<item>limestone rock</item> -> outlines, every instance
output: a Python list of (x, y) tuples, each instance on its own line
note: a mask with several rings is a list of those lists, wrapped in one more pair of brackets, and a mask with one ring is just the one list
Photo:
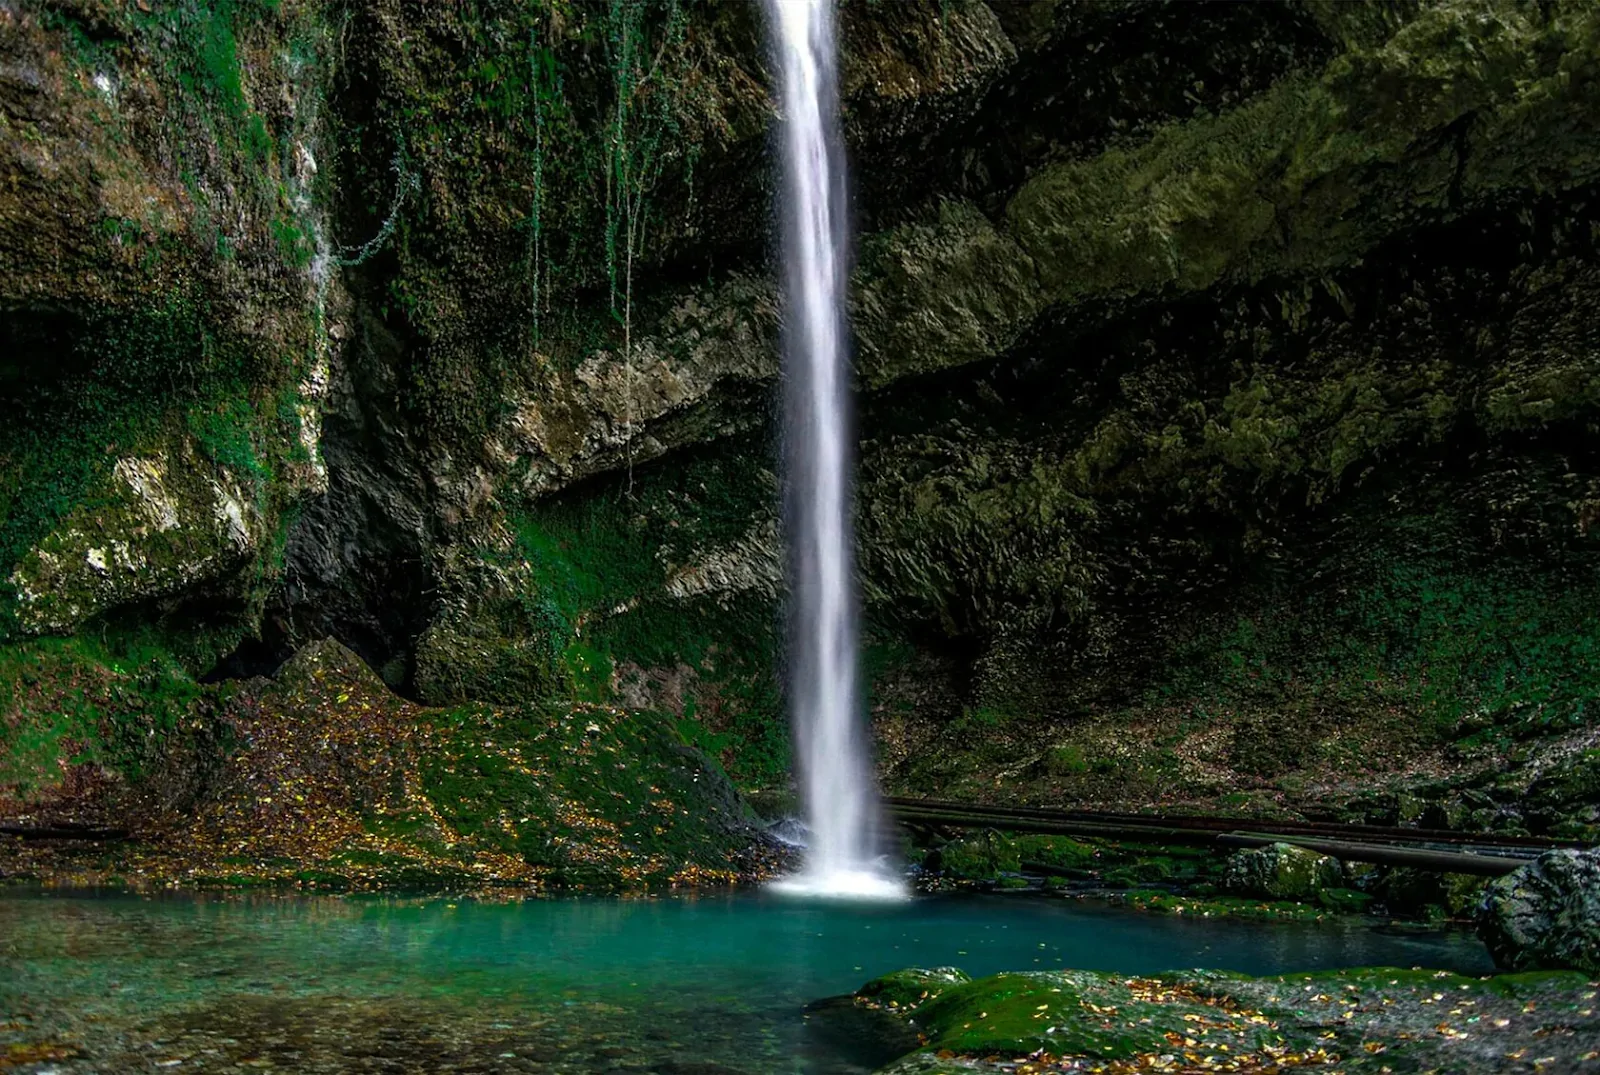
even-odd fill
[(1487, 890), (1479, 930), (1499, 966), (1516, 970), (1571, 968), (1600, 973), (1600, 849), (1550, 851), (1512, 874), (1494, 881)]
[(1283, 843), (1278, 843), (1267, 847), (1242, 850), (1229, 858), (1223, 885), (1230, 892), (1246, 896), (1288, 900), (1315, 898), (1323, 888), (1339, 887), (1342, 871), (1337, 859)]
[(17, 597), (17, 622), (29, 632), (71, 631), (90, 617), (127, 603), (227, 587), (230, 577), (254, 558), (266, 540), (271, 519), (252, 486), (221, 466), (212, 464), (187, 441), (148, 454), (118, 459), (98, 489), (95, 500), (71, 514), (23, 556), (8, 580)]

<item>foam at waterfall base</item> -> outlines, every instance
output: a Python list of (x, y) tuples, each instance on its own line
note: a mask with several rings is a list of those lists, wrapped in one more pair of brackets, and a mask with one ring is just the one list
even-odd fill
[(808, 870), (773, 882), (768, 886), (770, 890), (785, 895), (810, 898), (868, 901), (904, 901), (911, 897), (903, 879), (883, 870), (867, 868), (818, 871)]

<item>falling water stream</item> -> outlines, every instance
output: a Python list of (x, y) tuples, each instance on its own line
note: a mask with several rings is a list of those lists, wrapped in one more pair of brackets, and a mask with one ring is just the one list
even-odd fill
[(784, 885), (795, 892), (852, 896), (899, 896), (903, 888), (884, 867), (875, 845), (877, 807), (867, 749), (857, 667), (859, 633), (850, 502), (853, 437), (844, 305), (848, 235), (845, 219), (845, 163), (839, 131), (832, 0), (766, 0), (781, 84), (783, 186), (781, 190), (786, 311), (784, 349), (785, 435), (785, 506), (791, 585), (788, 662), (788, 688), (809, 832), (805, 871)]

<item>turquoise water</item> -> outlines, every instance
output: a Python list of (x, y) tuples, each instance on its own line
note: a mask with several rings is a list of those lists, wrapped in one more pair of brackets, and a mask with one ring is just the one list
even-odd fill
[(1484, 974), (1492, 968), (1480, 944), (1458, 934), (1392, 932), (1354, 921), (1331, 924), (1263, 923), (1156, 916), (1063, 899), (1020, 896), (926, 898), (895, 906), (804, 903), (754, 891), (700, 897), (541, 899), (493, 902), (431, 898), (93, 897), (11, 893), (0, 897), (0, 1069), (21, 1057), (28, 1072), (656, 1072), (660, 1075), (863, 1072), (877, 1059), (808, 1030), (802, 1006), (903, 966), (952, 964), (974, 973), (1062, 966), (1142, 973), (1189, 966), (1259, 973), (1390, 963)]

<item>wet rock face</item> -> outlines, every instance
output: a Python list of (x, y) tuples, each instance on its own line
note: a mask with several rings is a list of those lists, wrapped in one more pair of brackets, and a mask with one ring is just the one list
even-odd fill
[(1230, 857), (1224, 878), (1224, 886), (1229, 892), (1243, 896), (1283, 900), (1314, 900), (1322, 890), (1341, 886), (1342, 870), (1336, 859), (1287, 844), (1279, 843), (1272, 846), (1241, 851)]
[(213, 660), (232, 638), (253, 629), (280, 563), (283, 529), (296, 508), (325, 489), (327, 474), (319, 455), (320, 407), (342, 328), (344, 288), (331, 271), (323, 215), (312, 195), (322, 143), (327, 38), (320, 5), (314, 1), (284, 5), (151, 10), (151, 6), (13, 3), (0, 6), (0, 168), (10, 178), (0, 196), (0, 488), (0, 637), (81, 632), (90, 621), (130, 620), (141, 630), (181, 612), (197, 661)]
[(1546, 853), (1531, 864), (1490, 884), (1484, 900), (1480, 933), (1499, 966), (1519, 970), (1573, 968), (1600, 974), (1600, 850), (1561, 850)]

